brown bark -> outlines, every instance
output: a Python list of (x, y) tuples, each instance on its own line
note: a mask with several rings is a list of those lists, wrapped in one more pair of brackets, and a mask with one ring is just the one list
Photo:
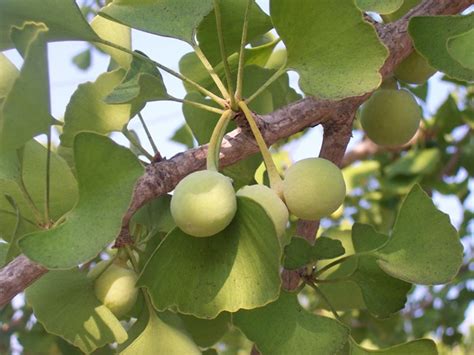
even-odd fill
[[(336, 101), (324, 100), (308, 97), (281, 109), (271, 114), (259, 117), (259, 122), (264, 137), (269, 145), (281, 139), (290, 136), (306, 128), (322, 124), (326, 130), (321, 156), (328, 158), (340, 165), (349, 137), (355, 111), (371, 94)], [(128, 224), (132, 215), (147, 202), (172, 190), (181, 179), (190, 173), (204, 168), (207, 146), (202, 146), (181, 153), (170, 159), (154, 163), (147, 167), (146, 172), (137, 182), (129, 209), (123, 219), (123, 233), (125, 237), (128, 232)], [(472, 4), (474, 0), (426, 0), (419, 6), (408, 13), (405, 17), (391, 24), (376, 26), (379, 36), (391, 53), (380, 71), (383, 77), (389, 76), (398, 64), (412, 52), (411, 40), (407, 32), (408, 18), (417, 15), (457, 14)], [(24, 256), (20, 256), (0, 270), (0, 308), (16, 295), (46, 272), (44, 268), (29, 260)], [(221, 166), (228, 166), (257, 152), (258, 148), (254, 140), (248, 133), (238, 128), (225, 137), (221, 153)], [(310, 229), (306, 234), (313, 233)]]

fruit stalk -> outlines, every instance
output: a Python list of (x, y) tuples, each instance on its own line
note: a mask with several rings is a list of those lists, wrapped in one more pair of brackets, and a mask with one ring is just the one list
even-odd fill
[(227, 110), (222, 113), (215, 127), (210, 140), (208, 148), (207, 159), (207, 169), (213, 171), (218, 171), (219, 160), (219, 156), (221, 143), (227, 127), (229, 123), (233, 116), (233, 112), (231, 110)]

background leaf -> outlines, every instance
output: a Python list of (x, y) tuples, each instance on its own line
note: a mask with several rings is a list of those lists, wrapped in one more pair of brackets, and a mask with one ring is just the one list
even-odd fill
[[(381, 83), (381, 77), (378, 71), (383, 64), (387, 56), (387, 50), (380, 42), (373, 27), (364, 21), (359, 11), (351, 1), (343, 1), (336, 8), (331, 0), (321, 0), (316, 3), (310, 0), (270, 0), (270, 7), (272, 20), (275, 27), (286, 46), (288, 53), (288, 67), (296, 70), (300, 75), (300, 86), (305, 93), (322, 98), (336, 99), (363, 94), (377, 88)], [(334, 47), (335, 33), (337, 33), (337, 46)], [(364, 51), (359, 50), (364, 47)]]
[[(172, 309), (184, 314), (190, 314), (200, 318), (214, 318), (223, 311), (234, 312), (241, 308), (253, 308), (265, 305), (278, 297), (280, 285), (279, 266), (281, 251), (273, 224), (263, 209), (253, 201), (239, 196), (237, 213), (234, 219), (226, 229), (212, 237), (198, 238), (187, 235), (179, 229), (173, 230), (159, 246), (145, 267), (138, 281), (138, 285), (146, 287), (151, 295), (154, 306), (159, 310)], [(247, 265), (254, 265), (250, 269)], [(183, 284), (188, 285), (184, 289)]]
[(48, 332), (62, 337), (72, 344), (78, 347), (84, 352), (89, 353), (106, 344), (114, 342), (123, 343), (127, 338), (127, 333), (118, 320), (109, 309), (100, 303), (95, 296), (93, 286), (93, 281), (84, 274), (75, 269), (67, 271), (50, 271), (26, 290), (26, 297), (28, 302), (33, 308), (35, 316)]
[(0, 72), (2, 73), (2, 77), (0, 79), (0, 98), (6, 97), (8, 93), (19, 75), (19, 71), (13, 63), (2, 53), (0, 53)]
[(109, 139), (105, 137), (90, 133), (81, 133), (75, 139), (74, 152), (79, 188), (79, 201), (75, 208), (67, 215), (66, 221), (52, 229), (27, 235), (19, 241), (21, 250), (31, 259), (51, 269), (59, 268), (63, 269), (70, 268), (87, 261), (96, 256), (106, 245), (114, 240), (121, 228), (121, 219), (128, 206), (136, 179), (143, 173), (143, 169), (133, 154), (125, 148), (119, 146)]

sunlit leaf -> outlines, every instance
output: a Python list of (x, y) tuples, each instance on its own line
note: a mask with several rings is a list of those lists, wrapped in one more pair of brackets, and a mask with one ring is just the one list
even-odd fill
[(386, 48), (381, 44), (373, 27), (363, 20), (360, 12), (352, 1), (340, 2), (337, 7), (332, 0), (321, 0), (316, 3), (310, 0), (270, 0), (270, 7), (272, 20), (288, 51), (288, 67), (296, 70), (300, 75), (300, 87), (307, 93), (321, 98), (336, 99), (363, 94), (376, 88), (381, 84), (380, 68), (384, 63), (388, 53)]
[(436, 345), (433, 340), (429, 339), (420, 339), (412, 341), (406, 343), (393, 346), (388, 348), (376, 350), (368, 349), (364, 348), (355, 342), (351, 341), (350, 346), (350, 355), (366, 355), (375, 354), (398, 355), (416, 354), (423, 355), (437, 355), (438, 353)]
[(203, 19), (212, 9), (212, 0), (202, 0), (198, 1), (192, 0), (119, 0), (111, 3), (101, 10), (100, 15), (128, 26), (136, 29), (164, 36), (180, 39), (189, 43), (192, 43), (195, 31), (199, 24)]
[(374, 253), (379, 258), (378, 263), (383, 270), (394, 277), (409, 282), (428, 285), (446, 283), (455, 277), (462, 263), (463, 248), (456, 230), (451, 224), (448, 216), (437, 209), (432, 201), (417, 184), (407, 196), (402, 205), (391, 237), (385, 245)]
[(0, 98), (5, 97), (8, 93), (19, 75), (19, 71), (13, 63), (2, 53), (0, 53), (0, 71), (2, 75), (0, 79)]
[(278, 298), (280, 290), (279, 264), (281, 251), (274, 227), (271, 220), (260, 206), (251, 200), (239, 197), (236, 217), (227, 228), (214, 236), (206, 238), (198, 238), (187, 235), (178, 229), (173, 230), (159, 246), (145, 267), (137, 284), (147, 288), (152, 298), (154, 306), (159, 310), (171, 308), (183, 314), (191, 314), (201, 318), (214, 318), (223, 311), (234, 312), (242, 308), (248, 309), (262, 306)]
[(36, 282), (26, 290), (26, 297), (28, 302), (33, 308), (35, 316), (48, 332), (60, 336), (72, 344), (78, 347), (84, 352), (89, 353), (106, 344), (114, 342), (123, 343), (127, 338), (127, 333), (118, 320), (107, 307), (101, 304), (94, 294), (93, 281), (84, 274), (75, 269), (67, 271), (51, 271)]
[(13, 47), (13, 43), (10, 40), (10, 30), (11, 26), (21, 26), (25, 21), (44, 22), (49, 29), (49, 31), (45, 37), (49, 41), (61, 41), (72, 40), (95, 41), (100, 40), (84, 18), (75, 0), (44, 0), (40, 1), (32, 0), (0, 0), (0, 51)]
[(65, 221), (55, 228), (30, 234), (21, 239), (19, 243), (22, 250), (29, 258), (51, 269), (58, 268), (71, 268), (96, 256), (106, 245), (114, 240), (121, 228), (121, 219), (128, 206), (135, 182), (143, 170), (136, 158), (129, 150), (116, 144), (108, 138), (91, 133), (81, 133), (76, 137), (74, 147), (74, 155), (79, 187), (79, 201), (75, 207), (66, 217)]
[(275, 302), (271, 303), (264, 307), (248, 310), (242, 310), (233, 315), (233, 322), (250, 340), (254, 341), (258, 349), (264, 354), (333, 354), (342, 349), (348, 338), (349, 329), (333, 319), (315, 315), (303, 310), (297, 301), (297, 295), (282, 291), (279, 299)]
[(20, 72), (4, 101), (0, 114), (0, 152), (19, 148), (36, 135), (46, 132), (53, 120), (50, 114), (50, 101), (47, 52), (45, 34), (49, 31), (44, 25), (29, 23), (20, 28), (13, 28), (12, 33), (12, 38), (17, 48), (22, 54), (24, 58), (24, 62)]
[(441, 152), (436, 148), (428, 148), (430, 149), (415, 150), (411, 150), (405, 155), (391, 164), (385, 167), (384, 171), (387, 177), (390, 178), (399, 175), (428, 175), (434, 171), (440, 162), (441, 158)]
[(375, 12), (381, 14), (389, 14), (394, 12), (398, 10), (403, 4), (405, 0), (381, 0), (383, 1), (377, 0), (355, 0), (356, 5), (361, 11), (368, 12)]
[(472, 29), (474, 22), (474, 13), (468, 15), (446, 16), (432, 16), (416, 17), (412, 18), (409, 24), (409, 32), (413, 40), (414, 46), (419, 53), (428, 60), (429, 64), (438, 70), (443, 72), (450, 77), (461, 80), (470, 81), (474, 81), (474, 70), (466, 68), (459, 62), (452, 57), (448, 51), (447, 43), (450, 38), (463, 34)]

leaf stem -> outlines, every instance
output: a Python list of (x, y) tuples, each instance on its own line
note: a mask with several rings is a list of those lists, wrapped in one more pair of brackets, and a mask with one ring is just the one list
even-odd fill
[(142, 60), (144, 60), (154, 65), (160, 69), (177, 78), (195, 87), (199, 91), (206, 96), (208, 96), (217, 103), (224, 108), (226, 107), (226, 101), (200, 85), (192, 80), (181, 74), (151, 59), (146, 56), (134, 51), (128, 49), (112, 42), (102, 39), (100, 42), (111, 47), (122, 51)]
[(140, 111), (138, 114), (138, 116), (140, 121), (143, 127), (147, 137), (152, 147), (153, 151), (155, 155), (159, 152), (157, 147), (146, 124), (145, 120), (144, 120), (142, 115)]
[(256, 123), (252, 113), (244, 101), (239, 101), (239, 106), (242, 110), (248, 122), (252, 132), (254, 136), (263, 158), (268, 174), (270, 183), (270, 187), (283, 199), (283, 193), (282, 180), (275, 165), (264, 139)]
[(218, 171), (219, 163), (219, 156), (222, 139), (225, 133), (226, 128), (230, 121), (233, 116), (233, 110), (226, 110), (221, 116), (218, 121), (214, 129), (208, 146), (207, 159), (207, 170)]
[(193, 48), (197, 56), (211, 77), (216, 85), (223, 96), (225, 98), (230, 100), (230, 96), (224, 84), (207, 58), (200, 48), (197, 44), (193, 44)]
[(224, 110), (217, 108), (204, 104), (189, 100), (185, 99), (182, 99), (174, 97), (170, 97), (169, 100), (171, 101), (188, 104), (201, 109), (204, 110), (215, 113), (220, 114), (224, 113)]
[(251, 102), (264, 91), (276, 80), (283, 74), (287, 71), (286, 64), (286, 63), (272, 75), (259, 89), (248, 98), (244, 101), (248, 104)]
[(30, 208), (35, 216), (36, 222), (37, 225), (41, 225), (43, 221), (43, 216), (42, 212), (38, 209), (27, 189), (24, 183), (23, 177), (22, 174), (20, 178), (18, 181), (18, 185), (21, 192), (27, 204)]
[(357, 255), (356, 254), (353, 254), (339, 258), (323, 267), (315, 272), (313, 275), (315, 278), (319, 276), (328, 270), (353, 257)]
[[(0, 213), (2, 213), (10, 215), (17, 216), (17, 214), (11, 211), (5, 210), (4, 209), (0, 209)], [(33, 221), (29, 219), (22, 216), (22, 219), (26, 222), (34, 226), (37, 226), (37, 224)]]
[(222, 21), (221, 13), (220, 8), (220, 0), (214, 0), (214, 9), (216, 21), (217, 33), (222, 60), (227, 83), (228, 92), (230, 97), (230, 104), (232, 109), (236, 112), (238, 107), (235, 99), (233, 85), (232, 77), (229, 64), (227, 58), (223, 34)]
[(122, 134), (128, 139), (131, 144), (135, 147), (145, 156), (152, 162), (154, 157), (144, 148), (141, 145), (136, 139), (125, 126), (122, 130)]
[(50, 215), (49, 211), (50, 207), (50, 192), (51, 176), (50, 178), (51, 172), (51, 126), (49, 126), (47, 134), (47, 146), (46, 169), (46, 179), (45, 198), (45, 202), (44, 215), (45, 221), (48, 226), (50, 225)]
[(238, 67), (237, 78), (236, 91), (235, 96), (237, 101), (240, 101), (242, 99), (243, 81), (245, 53), (245, 47), (247, 42), (247, 38), (249, 18), (250, 9), (253, 2), (253, 0), (248, 0), (246, 10), (245, 9), (244, 21), (242, 30), (242, 34), (240, 47)]
[(324, 300), (325, 304), (326, 303), (337, 320), (341, 321), (341, 320), (338, 314), (335, 309), (326, 296), (321, 290), (320, 288), (313, 283), (308, 281), (307, 280), (306, 284), (315, 290), (319, 297)]

